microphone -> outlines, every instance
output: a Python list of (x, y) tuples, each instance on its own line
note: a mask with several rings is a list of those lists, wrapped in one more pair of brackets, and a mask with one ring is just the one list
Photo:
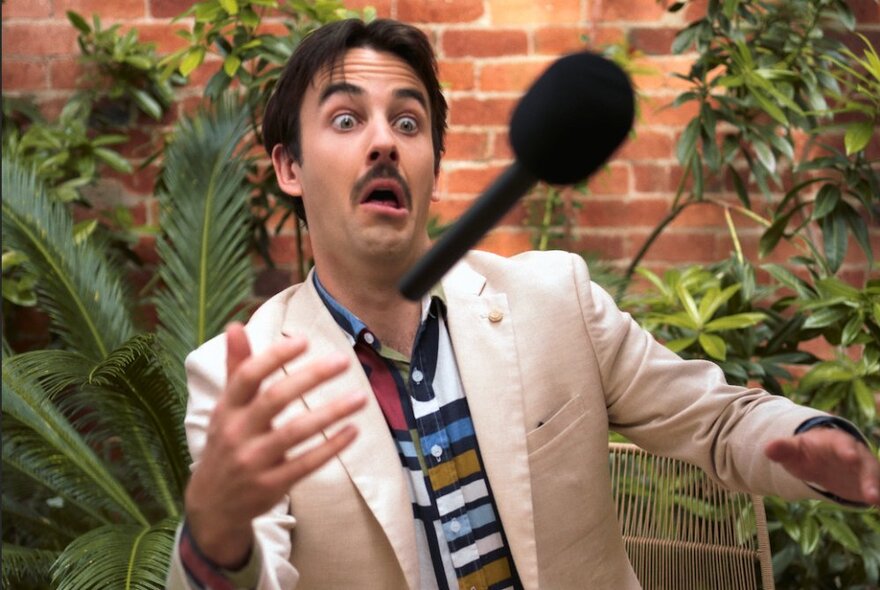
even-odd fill
[(615, 63), (593, 53), (582, 52), (563, 57), (552, 64), (521, 99), (512, 116), (509, 134), (515, 160), (472, 206), (404, 276), (398, 286), (404, 297), (414, 301), (420, 299), (538, 180), (553, 184), (571, 184), (581, 181), (600, 168), (623, 141), (631, 129), (634, 115), (634, 93), (627, 76)]

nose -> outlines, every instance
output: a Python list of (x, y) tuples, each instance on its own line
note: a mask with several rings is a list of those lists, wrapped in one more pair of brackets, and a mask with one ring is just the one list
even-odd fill
[(374, 134), (371, 139), (371, 144), (368, 153), (368, 164), (372, 166), (379, 164), (398, 164), (399, 156), (396, 140), (394, 136), (393, 130), (387, 122), (383, 122), (376, 125)]

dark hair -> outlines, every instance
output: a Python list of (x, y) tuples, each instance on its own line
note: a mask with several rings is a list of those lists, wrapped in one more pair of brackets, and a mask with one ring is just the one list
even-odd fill
[[(357, 19), (347, 19), (325, 25), (306, 36), (291, 56), (267, 104), (263, 121), (263, 144), (270, 156), (275, 145), (282, 144), (295, 162), (302, 162), (300, 106), (309, 85), (319, 72), (340, 62), (348, 50), (354, 48), (367, 48), (390, 53), (400, 58), (410, 66), (427, 90), (430, 109), (435, 172), (439, 170), (440, 159), (443, 153), (446, 128), (447, 105), (438, 81), (436, 59), (430, 43), (424, 33), (413, 26), (389, 19), (380, 19), (367, 23)], [(295, 198), (294, 208), (298, 216), (305, 221), (301, 198)]]

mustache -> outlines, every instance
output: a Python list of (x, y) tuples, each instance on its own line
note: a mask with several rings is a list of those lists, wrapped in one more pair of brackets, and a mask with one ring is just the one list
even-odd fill
[(395, 181), (401, 188), (404, 204), (407, 208), (411, 208), (412, 199), (410, 189), (407, 183), (401, 176), (397, 167), (383, 162), (376, 165), (365, 173), (361, 178), (356, 181), (352, 191), (352, 200), (357, 201), (365, 187), (369, 183), (378, 179), (389, 179)]

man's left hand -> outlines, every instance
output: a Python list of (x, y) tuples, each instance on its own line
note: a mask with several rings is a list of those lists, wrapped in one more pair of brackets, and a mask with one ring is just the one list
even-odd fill
[(867, 446), (856, 440), (853, 436), (842, 430), (819, 427), (788, 437), (774, 440), (767, 444), (765, 452), (768, 458), (779, 463), (793, 475), (843, 499), (880, 507), (880, 463)]

